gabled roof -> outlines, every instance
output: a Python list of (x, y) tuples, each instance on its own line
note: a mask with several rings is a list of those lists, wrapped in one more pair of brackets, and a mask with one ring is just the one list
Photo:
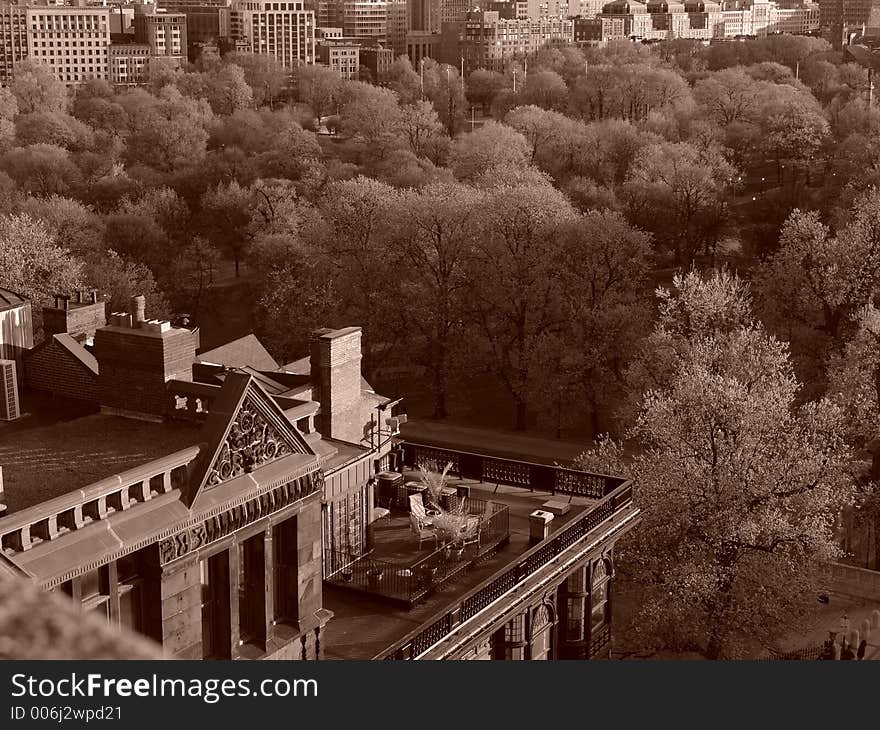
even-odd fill
[(95, 375), (99, 374), (98, 363), (96, 358), (69, 334), (63, 333), (53, 335), (53, 339), (66, 350), (84, 366)]
[(276, 370), (279, 366), (255, 335), (251, 333), (212, 350), (197, 355), (197, 361), (222, 365), (233, 368), (251, 367), (258, 370)]
[(206, 490), (292, 454), (315, 456), (314, 451), (299, 432), (295, 429), (272, 398), (250, 374), (240, 371), (232, 371), (225, 374), (223, 387), (212, 405), (203, 430), (205, 443), (190, 476), (187, 493), (182, 496), (188, 507), (192, 507), (199, 495)]

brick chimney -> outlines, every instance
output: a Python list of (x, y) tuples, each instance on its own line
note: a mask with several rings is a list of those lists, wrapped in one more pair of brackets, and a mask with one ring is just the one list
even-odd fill
[(81, 343), (93, 337), (96, 330), (106, 324), (105, 303), (99, 299), (97, 291), (78, 291), (71, 295), (55, 294), (53, 307), (43, 307), (43, 328), (47, 335), (66, 333)]
[(318, 429), (323, 436), (358, 443), (363, 439), (364, 429), (362, 388), (361, 383), (361, 338), (362, 332), (360, 326), (336, 330), (324, 329), (313, 332), (310, 353), (310, 368), (315, 400), (321, 404), (318, 419)]
[(198, 342), (197, 331), (172, 326), (170, 322), (146, 319), (144, 296), (132, 297), (128, 312), (112, 313), (109, 324), (95, 332), (94, 353), (99, 365), (99, 398), (103, 412), (135, 417), (161, 419), (166, 410), (166, 383), (172, 379), (191, 380)]

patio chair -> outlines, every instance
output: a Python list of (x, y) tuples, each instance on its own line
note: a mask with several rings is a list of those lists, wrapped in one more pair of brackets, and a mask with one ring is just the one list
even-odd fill
[(462, 532), (462, 538), (461, 542), (463, 546), (479, 543), (481, 530), (481, 522), (479, 517), (468, 517)]
[(413, 533), (419, 540), (419, 549), (421, 549), (422, 543), (426, 540), (434, 539), (436, 549), (437, 542), (437, 535), (436, 531), (430, 528), (426, 528), (422, 526), (417, 516), (411, 513), (410, 518), (411, 529)]
[(420, 529), (432, 525), (432, 520), (427, 511), (424, 505), (421, 494), (414, 494), (409, 496), (410, 510), (410, 514), (418, 520)]

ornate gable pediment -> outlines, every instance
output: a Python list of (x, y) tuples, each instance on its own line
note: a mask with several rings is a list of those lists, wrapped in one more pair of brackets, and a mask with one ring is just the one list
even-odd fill
[(291, 453), (304, 453), (288, 431), (280, 429), (269, 421), (252, 395), (247, 394), (235, 418), (231, 424), (226, 438), (220, 449), (207, 477), (206, 488), (229, 480)]
[(212, 404), (206, 426), (206, 439), (195, 470), (190, 479), (190, 488), (185, 496), (186, 505), (192, 506), (198, 494), (292, 454), (315, 454), (303, 437), (288, 420), (281, 409), (250, 375), (236, 371), (227, 374), (219, 396)]

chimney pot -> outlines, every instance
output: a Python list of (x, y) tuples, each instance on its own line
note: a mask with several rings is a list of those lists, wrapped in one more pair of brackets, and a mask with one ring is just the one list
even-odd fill
[(68, 295), (64, 295), (59, 299), (61, 299), (62, 307), (65, 311), (69, 309), (70, 298)]
[(135, 328), (140, 327), (145, 320), (145, 298), (142, 294), (131, 297), (130, 310), (132, 322), (131, 326)]
[(75, 303), (81, 304), (83, 302), (82, 297), (82, 292), (78, 289), (75, 293)]
[(91, 298), (91, 302), (92, 304), (96, 304), (98, 300), (98, 294), (97, 290), (92, 290), (90, 293)]

